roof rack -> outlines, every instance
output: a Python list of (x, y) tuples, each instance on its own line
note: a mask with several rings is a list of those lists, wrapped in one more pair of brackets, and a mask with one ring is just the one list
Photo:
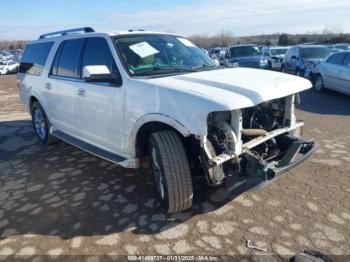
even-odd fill
[(60, 31), (48, 33), (47, 34), (43, 34), (38, 38), (40, 39), (44, 39), (49, 37), (62, 36), (63, 36), (74, 33), (91, 33), (96, 31), (93, 28), (89, 27), (83, 27), (81, 28), (72, 29)]
[(128, 32), (142, 31), (146, 31), (143, 29), (136, 29), (138, 30), (133, 29), (129, 29)]

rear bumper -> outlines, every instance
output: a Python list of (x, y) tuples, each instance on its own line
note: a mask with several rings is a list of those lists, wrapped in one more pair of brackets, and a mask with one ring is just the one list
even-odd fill
[(269, 184), (279, 177), (301, 164), (313, 154), (317, 148), (317, 145), (311, 140), (307, 140), (295, 139), (291, 144), (288, 150), (284, 154), (278, 161), (264, 162), (259, 162), (259, 166), (256, 171), (256, 175), (250, 176), (244, 176), (235, 177), (237, 176), (227, 177), (226, 181), (226, 185), (230, 191), (234, 191), (238, 190), (245, 191), (255, 190), (263, 187)]

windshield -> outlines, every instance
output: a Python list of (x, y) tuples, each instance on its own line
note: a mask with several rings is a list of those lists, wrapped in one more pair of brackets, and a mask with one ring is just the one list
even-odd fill
[(320, 48), (315, 47), (311, 48), (311, 47), (309, 48), (302, 48), (301, 57), (305, 59), (322, 59), (326, 57), (330, 54), (330, 50), (327, 48), (320, 47)]
[(201, 49), (185, 38), (169, 35), (137, 35), (131, 36), (116, 37), (115, 39), (117, 48), (123, 61), (131, 75), (136, 76), (145, 76), (191, 72), (202, 70), (217, 69), (218, 67)]
[(253, 56), (259, 56), (261, 55), (261, 51), (260, 51), (259, 47), (255, 46), (242, 46), (238, 47), (232, 47), (230, 51), (230, 57), (236, 57)]
[(281, 48), (277, 49), (271, 49), (271, 55), (275, 56), (276, 55), (282, 55), (286, 53), (288, 49), (286, 48), (284, 49)]

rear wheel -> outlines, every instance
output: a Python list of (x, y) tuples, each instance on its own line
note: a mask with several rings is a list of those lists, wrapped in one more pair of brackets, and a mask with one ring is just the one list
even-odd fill
[(41, 143), (51, 144), (56, 141), (58, 140), (49, 133), (50, 128), (50, 124), (44, 111), (41, 106), (39, 102), (34, 102), (31, 108), (32, 121), (34, 129), (35, 132)]
[(149, 148), (149, 155), (151, 162), (154, 181), (159, 197), (159, 198), (167, 213), (175, 213), (180, 212), (189, 208), (192, 206), (193, 196), (193, 191), (191, 174), (187, 156), (182, 142), (178, 134), (173, 131), (160, 131), (152, 134), (150, 139)]
[(320, 92), (324, 90), (324, 83), (323, 78), (319, 73), (317, 76), (316, 74), (315, 82), (314, 86), (316, 91)]

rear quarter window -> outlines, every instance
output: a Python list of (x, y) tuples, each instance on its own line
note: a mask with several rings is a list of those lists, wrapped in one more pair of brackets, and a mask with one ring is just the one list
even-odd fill
[(29, 44), (26, 48), (21, 62), (20, 64), (19, 73), (34, 75), (40, 76), (42, 73), (48, 56), (50, 52), (53, 45), (53, 42), (45, 42), (43, 43)]

